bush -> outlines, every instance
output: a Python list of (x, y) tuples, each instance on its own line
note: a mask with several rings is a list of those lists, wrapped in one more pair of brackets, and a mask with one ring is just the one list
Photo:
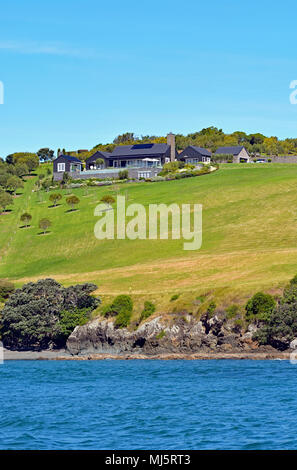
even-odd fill
[(271, 295), (262, 292), (258, 292), (248, 301), (245, 308), (246, 312), (246, 318), (249, 320), (256, 319), (260, 320), (265, 321), (269, 318), (276, 305), (275, 301)]
[(163, 338), (166, 334), (167, 333), (163, 330), (162, 329), (160, 333), (156, 335), (156, 339), (158, 339), (158, 340)]
[(176, 161), (172, 162), (165, 163), (162, 170), (159, 174), (162, 176), (168, 174), (172, 172), (173, 173), (177, 172), (179, 168), (183, 168), (185, 164), (184, 162), (179, 161)]
[(121, 180), (128, 179), (128, 170), (123, 170), (119, 172), (119, 179)]
[(284, 350), (288, 348), (290, 343), (297, 335), (297, 303), (293, 303), (291, 304), (283, 304), (278, 306), (270, 316), (269, 320), (253, 335), (253, 339), (264, 345), (268, 344), (280, 350)]
[(170, 299), (171, 302), (177, 300), (179, 298), (180, 294), (176, 294), (172, 295), (172, 297)]
[(215, 311), (216, 307), (216, 303), (213, 301), (211, 301), (208, 306), (207, 310), (207, 314), (210, 316), (212, 316)]
[(115, 203), (115, 199), (110, 195), (105, 195), (101, 198), (101, 202), (105, 202), (103, 203), (110, 205), (114, 203)]
[(14, 292), (15, 288), (13, 283), (4, 280), (0, 280), (0, 299), (6, 299)]
[(102, 311), (102, 315), (106, 317), (112, 316), (116, 316), (115, 325), (119, 327), (123, 327), (128, 326), (132, 315), (133, 307), (133, 303), (131, 297), (127, 295), (118, 295), (111, 304), (104, 307)]
[(141, 313), (140, 318), (140, 322), (146, 319), (152, 315), (155, 311), (156, 309), (155, 305), (151, 302), (149, 301), (145, 301), (144, 306), (144, 308), (142, 312)]
[(226, 313), (227, 319), (231, 319), (235, 317), (240, 313), (240, 309), (239, 305), (235, 304), (232, 304), (234, 305), (230, 305), (226, 310)]
[(119, 328), (127, 327), (129, 325), (131, 318), (132, 312), (130, 312), (126, 310), (122, 310), (117, 316), (115, 320), (115, 326), (117, 326)]

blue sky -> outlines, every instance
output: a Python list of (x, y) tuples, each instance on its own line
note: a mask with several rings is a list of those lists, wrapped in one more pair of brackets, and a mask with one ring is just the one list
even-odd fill
[(289, 104), (290, 82), (297, 79), (296, 21), (297, 7), (296, 0), (287, 0), (278, 3), (265, 0), (244, 2), (237, 0), (192, 1), (158, 0), (142, 1), (54, 0), (43, 2), (32, 0), (1, 1), (0, 30), (0, 80), (4, 83), (5, 99), (0, 108), (0, 157), (16, 151), (35, 151), (42, 147), (74, 149), (90, 148), (99, 143), (111, 142), (118, 133), (129, 131), (141, 134), (163, 135), (169, 131), (187, 133), (212, 125), (222, 128), (227, 132), (241, 130), (285, 137), (297, 137), (297, 105)]

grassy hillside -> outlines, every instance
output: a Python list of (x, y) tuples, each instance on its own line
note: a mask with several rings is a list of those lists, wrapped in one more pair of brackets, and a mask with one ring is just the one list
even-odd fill
[[(242, 300), (259, 289), (269, 290), (281, 288), (297, 271), (297, 165), (278, 164), (242, 165), (222, 165), (219, 171), (205, 176), (161, 183), (142, 183), (120, 186), (120, 194), (127, 195), (128, 203), (139, 202), (145, 205), (152, 203), (203, 203), (203, 245), (199, 251), (183, 251), (183, 240), (154, 241), (144, 240), (96, 240), (93, 231), (97, 219), (93, 214), (96, 205), (104, 194), (115, 194), (111, 187), (89, 188), (87, 193), (81, 188), (72, 190), (81, 200), (78, 211), (69, 212), (64, 197), (71, 191), (63, 190), (63, 199), (58, 207), (50, 208), (49, 193), (43, 192), (43, 200), (39, 201), (38, 195), (32, 191), (33, 179), (28, 180), (21, 196), (17, 197), (12, 212), (0, 216), (0, 235), (1, 253), (0, 277), (14, 280), (18, 283), (50, 275), (67, 284), (74, 282), (93, 281), (99, 285), (99, 291), (108, 295), (119, 293), (139, 294), (139, 298), (151, 296), (167, 304), (172, 293), (182, 293), (178, 302), (186, 303), (196, 297), (210, 293), (224, 302), (232, 300)], [(37, 221), (43, 217), (51, 218), (52, 224), (49, 234), (41, 236)], [(33, 215), (32, 226), (28, 228), (20, 228), (19, 216), (26, 210)]]

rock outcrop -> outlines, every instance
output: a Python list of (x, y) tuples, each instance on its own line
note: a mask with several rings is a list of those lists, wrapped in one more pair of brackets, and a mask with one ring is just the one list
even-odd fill
[(154, 318), (141, 325), (138, 329), (131, 331), (126, 328), (116, 328), (112, 320), (99, 318), (91, 321), (85, 325), (76, 327), (67, 342), (67, 349), (73, 355), (79, 355), (99, 353), (106, 354), (141, 354), (150, 355), (174, 353), (187, 354), (198, 352), (234, 352), (259, 350), (258, 345), (252, 339), (252, 331), (244, 334), (239, 326), (228, 320), (223, 315), (217, 314), (210, 318), (205, 314), (199, 321), (190, 314), (176, 316), (172, 319), (165, 319), (160, 316)]

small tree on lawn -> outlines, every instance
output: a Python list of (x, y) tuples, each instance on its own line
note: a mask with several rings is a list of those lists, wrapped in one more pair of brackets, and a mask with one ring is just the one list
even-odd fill
[(109, 205), (113, 204), (115, 201), (115, 199), (110, 195), (104, 195), (101, 199), (101, 201)]
[(14, 194), (15, 195), (16, 195), (16, 191), (18, 188), (22, 188), (24, 186), (23, 183), (20, 178), (14, 175), (13, 175), (8, 179), (7, 184), (8, 188), (12, 190)]
[(2, 191), (4, 192), (0, 192), (0, 209), (1, 213), (5, 211), (7, 206), (11, 205), (13, 203), (13, 199), (11, 195), (9, 193)]
[(22, 214), (20, 218), (21, 222), (23, 222), (27, 228), (30, 224), (30, 220), (31, 222), (32, 218), (31, 214), (25, 212), (25, 213)]
[(39, 221), (39, 227), (43, 232), (43, 234), (45, 234), (47, 229), (51, 226), (51, 221), (49, 219), (45, 218), (44, 218)]
[(52, 203), (53, 201), (53, 205), (56, 207), (58, 201), (62, 199), (62, 195), (59, 193), (52, 193), (49, 198)]
[(52, 184), (51, 179), (43, 179), (41, 184), (43, 189), (47, 192), (48, 192), (50, 187)]
[(75, 205), (79, 204), (80, 200), (77, 196), (73, 195), (72, 195), (66, 198), (67, 205), (68, 204), (72, 209), (70, 210), (74, 210), (75, 206)]

